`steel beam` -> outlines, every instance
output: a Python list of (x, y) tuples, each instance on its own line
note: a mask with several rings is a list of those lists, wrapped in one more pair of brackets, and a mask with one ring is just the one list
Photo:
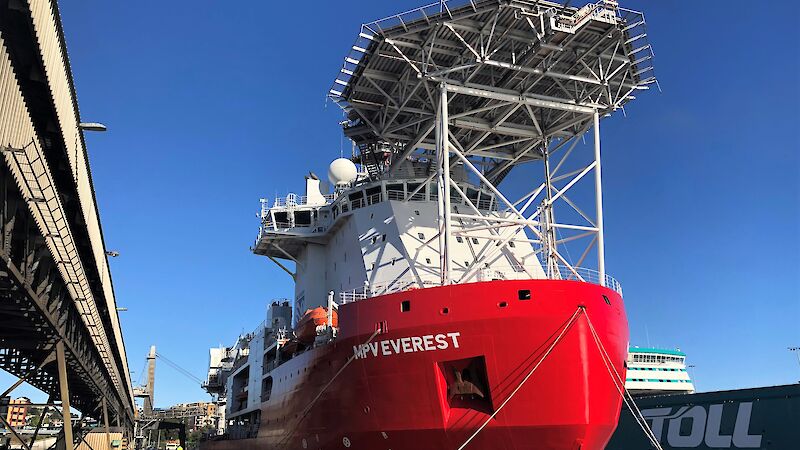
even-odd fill
[(538, 98), (530, 94), (525, 94), (519, 93), (515, 94), (499, 92), (488, 87), (481, 88), (477, 87), (462, 86), (454, 84), (447, 83), (447, 91), (455, 93), (498, 100), (511, 103), (526, 104), (533, 106), (585, 114), (591, 114), (596, 109), (588, 105), (586, 106), (570, 103), (566, 101), (546, 100)]
[(58, 371), (59, 387), (62, 409), (62, 415), (64, 419), (64, 424), (65, 450), (74, 450), (73, 432), (71, 419), (70, 400), (70, 395), (68, 383), (67, 366), (63, 340), (56, 343), (56, 352)]
[(443, 241), (445, 253), (441, 256), (444, 258), (444, 264), (442, 268), (442, 285), (450, 284), (451, 280), (452, 261), (449, 255), (449, 250), (451, 247), (451, 226), (450, 167), (449, 130), (447, 86), (444, 84), (439, 85), (440, 93), (440, 117), (441, 123), (439, 149), (438, 149), (440, 157), (439, 164), (442, 169), (442, 177), (439, 183), (440, 195), (443, 196), (444, 218), (444, 237)]
[(604, 247), (604, 234), (603, 211), (601, 168), (601, 155), (599, 121), (599, 112), (595, 111), (593, 117), (594, 127), (594, 149), (595, 171), (595, 195), (596, 213), (598, 270), (601, 285), (606, 286)]
[(112, 446), (112, 442), (110, 432), (107, 404), (105, 397), (102, 397), (102, 411), (104, 427), (108, 449), (111, 450)]

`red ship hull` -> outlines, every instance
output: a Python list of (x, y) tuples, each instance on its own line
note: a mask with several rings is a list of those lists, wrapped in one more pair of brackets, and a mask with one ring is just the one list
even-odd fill
[[(271, 397), (262, 404), (257, 438), (206, 442), (203, 449), (459, 449), (485, 424), (464, 449), (603, 449), (617, 425), (622, 399), (590, 329), (590, 321), (620, 377), (624, 380), (628, 332), (623, 300), (615, 291), (589, 283), (549, 280), (490, 281), (407, 291), (341, 305), (339, 309), (340, 331), (335, 343), (304, 352), (274, 370)], [(530, 299), (523, 299), (530, 290)]]

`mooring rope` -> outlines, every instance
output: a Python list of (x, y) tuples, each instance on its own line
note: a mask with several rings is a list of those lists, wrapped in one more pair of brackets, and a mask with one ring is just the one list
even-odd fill
[(517, 386), (506, 399), (484, 422), (457, 450), (463, 450), (494, 418), (516, 394), (531, 377), (535, 371), (539, 368), (542, 363), (551, 353), (555, 347), (560, 341), (577, 318), (584, 311), (584, 307), (580, 306), (573, 314), (556, 338), (548, 348), (542, 357)]
[[(305, 418), (311, 410), (313, 406), (319, 399), (327, 389), (344, 370), (348, 367), (351, 362), (355, 359), (356, 355), (355, 354), (350, 356), (346, 362), (326, 384), (309, 404), (305, 407), (294, 428), (278, 445), (284, 445), (295, 433), (299, 425)], [(367, 340), (363, 345), (369, 344), (381, 331), (379, 327)]]
[(611, 359), (604, 347), (587, 313), (585, 316), (591, 332), (597, 346), (601, 353), (601, 357), (611, 377), (614, 384), (637, 423), (648, 438), (653, 446), (658, 450), (663, 450), (662, 446), (639, 409), (628, 390), (624, 385), (624, 382), (615, 367), (611, 363)]

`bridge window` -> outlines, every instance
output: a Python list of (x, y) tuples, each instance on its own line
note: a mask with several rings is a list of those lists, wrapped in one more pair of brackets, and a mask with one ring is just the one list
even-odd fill
[(312, 221), (312, 213), (309, 209), (304, 211), (295, 211), (295, 224), (298, 226), (310, 226)]
[(410, 310), (410, 300), (405, 300), (401, 302), (401, 312), (409, 312)]
[(275, 212), (275, 220), (279, 225), (279, 227), (288, 227), (289, 218), (288, 217), (288, 213), (286, 212)]
[(466, 193), (466, 194), (469, 199), (473, 204), (477, 204), (478, 201), (479, 191), (476, 190), (471, 188), (467, 188)]
[(387, 187), (387, 195), (389, 200), (405, 200), (405, 195), (404, 188), (403, 184), (388, 184)]
[(382, 200), (381, 197), (381, 186), (376, 186), (378, 187), (373, 187), (366, 189), (367, 203), (368, 205), (372, 205), (378, 203)]
[(357, 209), (365, 206), (364, 197), (364, 191), (359, 191), (348, 195), (348, 198), (352, 206), (352, 209)]
[[(409, 198), (410, 201), (425, 201), (425, 193), (424, 189), (419, 189), (421, 190)], [(422, 185), (419, 183), (410, 183), (407, 185), (408, 193), (410, 194), (416, 191)]]

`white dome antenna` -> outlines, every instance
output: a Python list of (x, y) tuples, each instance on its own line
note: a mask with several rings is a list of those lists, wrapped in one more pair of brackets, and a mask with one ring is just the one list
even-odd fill
[(329, 181), (336, 187), (341, 187), (351, 183), (357, 179), (357, 169), (354, 163), (348, 159), (344, 158), (338, 158), (330, 164), (328, 172)]

